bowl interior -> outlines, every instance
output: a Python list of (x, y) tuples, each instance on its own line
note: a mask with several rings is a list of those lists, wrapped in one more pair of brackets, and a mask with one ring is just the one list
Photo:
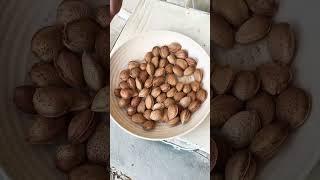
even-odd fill
[(204, 73), (202, 85), (207, 92), (208, 96), (201, 106), (199, 110), (192, 114), (191, 119), (189, 122), (183, 125), (180, 124), (174, 127), (172, 127), (162, 123), (158, 123), (155, 129), (151, 131), (146, 131), (142, 129), (140, 125), (138, 125), (131, 121), (129, 117), (126, 113), (125, 109), (120, 109), (117, 99), (111, 92), (110, 100), (110, 111), (112, 119), (114, 119), (117, 124), (129, 133), (141, 138), (152, 140), (161, 140), (175, 137), (183, 135), (189, 132), (201, 123), (209, 113), (210, 109), (209, 99), (210, 99), (210, 58), (203, 48), (191, 39), (181, 34), (168, 31), (151, 31), (146, 33), (139, 35), (128, 41), (115, 50), (111, 52), (111, 56), (110, 90), (112, 93), (116, 87), (117, 88), (120, 81), (119, 76), (120, 71), (127, 68), (128, 62), (132, 60), (138, 60), (142, 61), (145, 54), (150, 51), (155, 46), (160, 46), (172, 43), (173, 42), (179, 42), (183, 48), (187, 50), (190, 56), (196, 59), (198, 63), (197, 68), (201, 68)]

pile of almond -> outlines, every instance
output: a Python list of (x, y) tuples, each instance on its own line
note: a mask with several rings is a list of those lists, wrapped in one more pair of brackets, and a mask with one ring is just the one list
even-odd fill
[(212, 26), (211, 31), (214, 48), (223, 49), (225, 53), (236, 45), (242, 47), (265, 39), (272, 61), (259, 65), (253, 71), (236, 69), (230, 65), (213, 64), (211, 78), (211, 134), (211, 163), (212, 175), (214, 179), (236, 180), (241, 179), (254, 180), (257, 174), (258, 167), (277, 154), (278, 150), (284, 145), (288, 136), (304, 123), (308, 117), (311, 107), (311, 99), (305, 91), (292, 84), (293, 74), (291, 64), (294, 58), (296, 47), (295, 35), (289, 23), (273, 23), (273, 18), (278, 8), (277, 0), (213, 0)]
[(32, 144), (49, 144), (53, 143), (58, 144), (55, 159), (56, 167), (68, 174), (68, 180), (90, 179), (104, 180), (108, 178), (107, 170), (108, 152), (108, 129), (106, 121), (100, 120), (108, 109), (108, 99), (107, 76), (109, 52), (109, 34), (108, 30), (109, 26), (109, 6), (105, 5), (94, 9), (84, 2), (79, 0), (65, 0), (59, 6), (57, 10), (57, 18), (54, 25), (42, 28), (34, 34), (31, 44), (31, 49), (34, 55), (39, 58), (40, 62), (35, 63), (32, 67), (29, 73), (32, 83), (29, 85), (20, 86), (15, 89), (14, 100), (17, 107), (22, 111), (34, 115), (34, 121), (27, 134), (27, 141)]
[[(165, 123), (171, 126), (175, 126), (180, 123), (184, 124), (190, 121), (192, 113), (198, 110), (207, 97), (207, 91), (202, 88), (203, 71), (197, 67), (197, 61), (188, 56), (188, 52), (182, 48), (179, 43), (174, 42), (166, 46), (155, 46), (151, 51), (146, 54), (143, 61), (136, 60), (128, 62), (128, 69), (122, 70), (119, 75), (120, 79), (119, 87), (114, 90), (114, 95), (119, 98), (118, 102), (119, 108), (125, 108), (132, 121), (140, 125), (146, 130), (150, 130), (154, 129), (157, 122)], [(188, 78), (192, 79), (192, 82), (181, 81)]]

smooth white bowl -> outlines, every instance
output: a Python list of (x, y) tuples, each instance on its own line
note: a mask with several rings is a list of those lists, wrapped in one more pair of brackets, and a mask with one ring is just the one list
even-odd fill
[(124, 109), (120, 109), (117, 102), (118, 98), (112, 93), (110, 95), (110, 114), (112, 119), (123, 129), (127, 132), (138, 137), (149, 140), (162, 140), (181, 136), (191, 131), (204, 121), (209, 113), (210, 109), (210, 57), (201, 46), (191, 39), (179, 33), (168, 31), (152, 31), (138, 35), (111, 52), (110, 73), (110, 92), (113, 92), (115, 88), (117, 88), (120, 81), (119, 76), (120, 71), (127, 68), (128, 62), (132, 60), (143, 60), (144, 56), (147, 52), (151, 51), (154, 46), (160, 46), (167, 45), (173, 42), (179, 42), (182, 46), (182, 48), (188, 50), (189, 56), (194, 58), (198, 61), (197, 67), (203, 70), (204, 74), (202, 83), (203, 87), (207, 92), (208, 96), (201, 106), (199, 110), (192, 114), (191, 119), (189, 122), (183, 125), (181, 124), (173, 127), (160, 123), (159, 122), (154, 130), (148, 131), (143, 130), (141, 126), (132, 122)]

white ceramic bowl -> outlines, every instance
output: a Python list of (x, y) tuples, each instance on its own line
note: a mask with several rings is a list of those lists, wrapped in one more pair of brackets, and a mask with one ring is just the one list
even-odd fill
[(205, 118), (209, 114), (210, 108), (210, 67), (210, 57), (201, 46), (191, 39), (179, 33), (167, 31), (151, 31), (138, 35), (111, 52), (110, 73), (110, 92), (112, 92), (117, 88), (120, 81), (119, 76), (120, 71), (126, 69), (129, 61), (134, 60), (143, 60), (144, 55), (148, 52), (151, 51), (154, 46), (158, 46), (167, 45), (173, 42), (179, 42), (182, 46), (182, 47), (188, 51), (190, 57), (195, 58), (198, 62), (197, 67), (204, 71), (203, 83), (203, 88), (208, 92), (208, 96), (201, 106), (199, 110), (192, 114), (191, 119), (189, 122), (183, 125), (182, 124), (172, 127), (158, 122), (155, 129), (151, 131), (146, 131), (141, 128), (141, 126), (132, 122), (124, 109), (120, 109), (117, 102), (117, 98), (111, 93), (110, 100), (110, 110), (111, 116), (119, 126), (129, 133), (138, 137), (150, 140), (162, 140), (181, 136), (189, 132), (198, 126)]
[[(0, 9), (1, 13), (0, 20), (0, 80), (2, 86), (0, 89), (0, 101), (1, 99), (0, 111), (0, 180), (9, 180), (59, 180), (64, 179), (64, 174), (57, 170), (53, 161), (55, 153), (55, 145), (31, 145), (25, 142), (26, 133), (33, 121), (31, 116), (21, 113), (15, 106), (13, 102), (13, 95), (15, 87), (25, 84), (30, 84), (30, 80), (27, 73), (28, 73), (33, 63), (39, 61), (31, 52), (30, 47), (31, 38), (36, 31), (42, 27), (55, 24), (56, 9), (61, 0), (12, 0), (8, 1), (0, 1)], [(104, 0), (86, 0), (95, 5), (108, 3)]]

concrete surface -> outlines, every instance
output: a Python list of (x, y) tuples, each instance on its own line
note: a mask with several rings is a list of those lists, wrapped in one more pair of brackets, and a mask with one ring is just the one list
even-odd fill
[(113, 122), (111, 122), (111, 145), (110, 150), (111, 158), (110, 160), (111, 168), (119, 174), (123, 173), (120, 179), (125, 179), (125, 176), (129, 177), (134, 180), (186, 180), (206, 180), (210, 179), (208, 159), (194, 152), (183, 151), (181, 150), (176, 150), (170, 146), (159, 142), (145, 141), (129, 135), (122, 130)]

